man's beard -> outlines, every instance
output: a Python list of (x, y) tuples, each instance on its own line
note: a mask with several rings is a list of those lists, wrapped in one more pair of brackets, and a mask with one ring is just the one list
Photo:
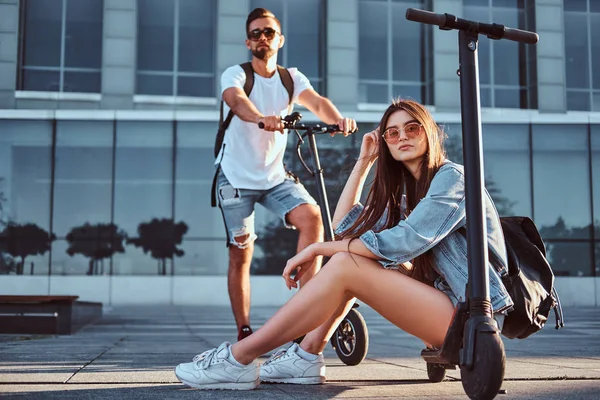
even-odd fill
[(252, 50), (252, 55), (257, 58), (261, 60), (265, 61), (272, 57), (276, 52), (276, 51), (268, 47), (260, 46), (262, 47)]

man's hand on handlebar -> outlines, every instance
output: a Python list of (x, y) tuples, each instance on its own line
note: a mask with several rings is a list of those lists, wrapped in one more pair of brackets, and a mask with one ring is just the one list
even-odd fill
[[(357, 124), (355, 120), (350, 118), (340, 118), (336, 123), (339, 127), (340, 128), (340, 132), (339, 133), (344, 135), (345, 137), (348, 136), (356, 131), (357, 131)], [(333, 137), (336, 134), (332, 134)]]
[(285, 127), (283, 122), (280, 116), (266, 116), (259, 118), (257, 122), (262, 129), (272, 132), (277, 131), (281, 132), (283, 134)]

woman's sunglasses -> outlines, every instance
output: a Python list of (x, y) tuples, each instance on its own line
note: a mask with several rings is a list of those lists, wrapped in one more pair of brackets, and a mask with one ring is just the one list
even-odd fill
[(266, 39), (268, 40), (272, 40), (275, 36), (275, 35), (280, 33), (278, 32), (272, 28), (266, 28), (262, 30), (260, 29), (255, 29), (251, 31), (249, 31), (247, 35), (250, 40), (254, 41), (258, 41), (263, 33), (264, 33)]
[(412, 139), (420, 135), (423, 129), (422, 125), (416, 122), (412, 122), (407, 124), (401, 129), (399, 129), (394, 127), (386, 129), (382, 135), (382, 136), (388, 144), (396, 144), (400, 140), (400, 136), (402, 131), (406, 134), (407, 138)]

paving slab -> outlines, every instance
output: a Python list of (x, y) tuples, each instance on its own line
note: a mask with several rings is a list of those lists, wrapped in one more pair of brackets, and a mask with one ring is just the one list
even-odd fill
[[(26, 399), (188, 399), (324, 399), (329, 398), (358, 399), (426, 398), (453, 399), (466, 398), (460, 379), (460, 370), (448, 370), (445, 382), (435, 384), (428, 381), (425, 362), (419, 356), (424, 343), (395, 327), (365, 305), (359, 308), (368, 325), (370, 343), (367, 358), (357, 366), (349, 367), (342, 363), (329, 345), (325, 351), (328, 381), (326, 385), (310, 386), (262, 384), (260, 390), (245, 392), (212, 391), (206, 392), (187, 388), (178, 382), (173, 372), (174, 366), (209, 348), (219, 345), (224, 340), (235, 341), (234, 320), (228, 307), (118, 307), (107, 309), (102, 319), (70, 336), (0, 336), (0, 397)], [(504, 387), (509, 394), (498, 399), (597, 399), (600, 392), (600, 310), (596, 308), (565, 309), (567, 328), (557, 331), (552, 328), (553, 320), (539, 333), (525, 340), (504, 340), (507, 358)], [(253, 328), (259, 328), (277, 309), (257, 306), (252, 312)], [(266, 360), (267, 354), (258, 361)]]

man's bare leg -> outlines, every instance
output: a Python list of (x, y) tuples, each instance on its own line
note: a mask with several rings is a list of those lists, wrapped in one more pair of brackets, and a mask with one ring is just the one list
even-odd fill
[(228, 289), (232, 309), (238, 332), (243, 325), (250, 325), (250, 296), (251, 292), (250, 283), (250, 269), (254, 247), (254, 242), (245, 243), (250, 236), (246, 235), (241, 237), (236, 237), (235, 240), (238, 245), (230, 244), (229, 249)]

